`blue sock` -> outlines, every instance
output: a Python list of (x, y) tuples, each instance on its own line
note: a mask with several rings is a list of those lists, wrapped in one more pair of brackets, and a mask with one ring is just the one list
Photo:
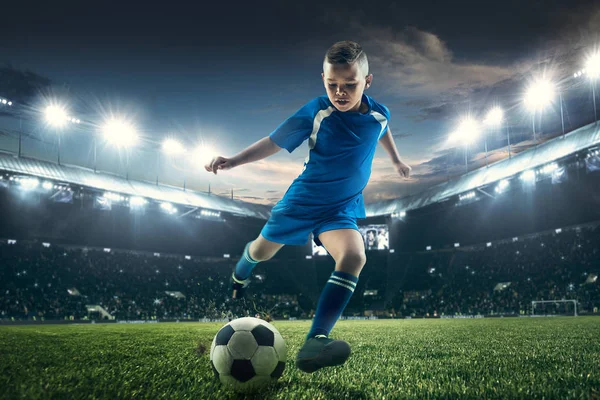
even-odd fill
[(246, 245), (242, 256), (238, 262), (235, 269), (235, 277), (240, 280), (244, 280), (248, 278), (251, 274), (252, 270), (258, 262), (252, 259), (249, 254), (249, 247), (252, 242), (248, 242)]
[(317, 335), (323, 335), (328, 336), (333, 327), (341, 315), (352, 295), (359, 278), (352, 275), (341, 271), (334, 271), (325, 286), (320, 296), (312, 326), (306, 338), (308, 339)]

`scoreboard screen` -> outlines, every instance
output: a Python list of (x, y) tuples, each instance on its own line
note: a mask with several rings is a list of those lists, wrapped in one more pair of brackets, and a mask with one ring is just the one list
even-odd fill
[[(388, 225), (382, 224), (372, 225), (359, 226), (359, 230), (363, 238), (365, 250), (389, 250), (389, 229)], [(311, 240), (312, 248), (312, 255), (328, 255), (327, 250), (322, 246), (317, 246), (313, 240)]]

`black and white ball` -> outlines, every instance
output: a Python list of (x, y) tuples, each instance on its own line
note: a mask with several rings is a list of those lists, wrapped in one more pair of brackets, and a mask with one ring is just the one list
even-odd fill
[(236, 390), (246, 392), (258, 389), (275, 381), (282, 375), (285, 365), (287, 351), (285, 342), (277, 329), (269, 323), (263, 320), (251, 317), (237, 318), (221, 328), (213, 340), (210, 353), (211, 364), (215, 373), (223, 384)]

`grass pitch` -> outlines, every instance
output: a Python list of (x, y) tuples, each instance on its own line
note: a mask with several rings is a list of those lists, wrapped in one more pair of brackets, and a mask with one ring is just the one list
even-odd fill
[[(294, 359), (309, 327), (309, 322), (274, 321), (288, 346), (288, 362), (282, 378), (273, 386), (255, 397), (263, 399), (322, 399), (483, 398), (557, 398), (600, 398), (600, 318), (593, 317), (561, 318), (517, 318), (507, 319), (339, 321), (331, 337), (345, 339), (351, 344), (353, 353), (345, 365), (321, 370), (313, 374), (305, 374), (295, 368)], [(215, 379), (209, 363), (210, 343), (222, 323), (167, 323), (163, 324), (128, 325), (0, 326), (0, 398), (13, 399), (24, 398), (65, 399), (92, 398), (115, 399), (235, 399), (241, 396), (227, 390)]]

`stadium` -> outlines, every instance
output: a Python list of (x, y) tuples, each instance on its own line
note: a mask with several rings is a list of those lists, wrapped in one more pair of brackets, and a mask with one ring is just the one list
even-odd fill
[[(0, 374), (1, 398), (239, 398), (215, 380), (207, 349), (223, 324), (248, 316), (268, 321), (278, 329), (289, 348), (286, 369), (278, 381), (255, 398), (358, 399), (387, 398), (600, 398), (600, 134), (595, 91), (582, 101), (592, 112), (579, 123), (565, 123), (561, 85), (599, 77), (598, 55), (584, 67), (554, 82), (540, 81), (529, 90), (526, 102), (533, 110), (533, 143), (523, 148), (511, 142), (508, 121), (522, 110), (493, 108), (478, 121), (465, 118), (452, 134), (459, 151), (465, 151), (465, 171), (412, 195), (366, 203), (367, 218), (358, 221), (368, 257), (355, 291), (332, 334), (346, 337), (354, 350), (346, 366), (304, 376), (292, 361), (313, 318), (320, 293), (336, 263), (312, 238), (303, 246), (285, 246), (274, 258), (257, 265), (245, 299), (231, 299), (230, 276), (247, 243), (256, 238), (271, 215), (272, 206), (249, 202), (205, 191), (146, 180), (61, 161), (60, 138), (57, 162), (22, 155), (22, 136), (35, 137), (36, 132), (2, 130), (19, 149), (0, 149)], [(135, 136), (124, 121), (101, 122), (72, 116), (55, 104), (34, 110), (34, 106), (0, 94), (0, 111), (5, 118), (39, 118), (52, 127), (76, 124), (101, 127), (105, 139), (124, 147)], [(470, 168), (466, 151), (487, 124), (496, 126), (507, 155), (488, 164), (487, 158)], [(536, 127), (536, 112), (545, 109), (553, 123)], [(164, 140), (161, 150), (175, 154), (182, 149), (180, 143)], [(544, 91), (550, 84), (556, 93)]]

